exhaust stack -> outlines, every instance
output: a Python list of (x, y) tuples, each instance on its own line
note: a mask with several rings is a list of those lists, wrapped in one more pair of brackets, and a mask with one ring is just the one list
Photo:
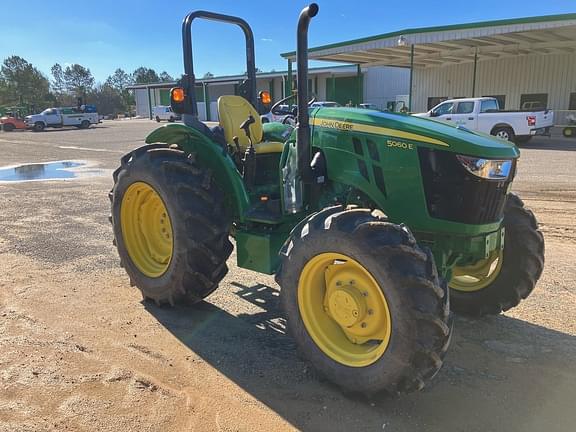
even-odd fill
[(311, 19), (317, 15), (320, 7), (315, 3), (313, 3), (303, 9), (299, 17), (297, 31), (297, 87), (298, 113), (297, 136), (298, 169), (305, 184), (311, 182), (311, 171), (310, 167), (311, 157), (310, 133), (308, 106), (308, 30)]

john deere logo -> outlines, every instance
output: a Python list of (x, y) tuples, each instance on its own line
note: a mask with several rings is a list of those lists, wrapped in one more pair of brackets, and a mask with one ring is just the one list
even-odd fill
[(342, 130), (352, 130), (354, 126), (353, 124), (331, 120), (321, 120), (319, 125), (322, 127), (337, 129)]

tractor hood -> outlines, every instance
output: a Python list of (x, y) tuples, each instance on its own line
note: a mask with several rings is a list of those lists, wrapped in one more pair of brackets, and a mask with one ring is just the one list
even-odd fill
[(462, 127), (423, 118), (402, 114), (352, 108), (319, 108), (311, 112), (311, 125), (329, 128), (358, 133), (365, 133), (388, 136), (392, 139), (398, 141), (407, 141), (415, 144), (460, 154), (492, 159), (513, 159), (519, 157), (519, 150), (514, 144), (485, 134), (469, 130)]

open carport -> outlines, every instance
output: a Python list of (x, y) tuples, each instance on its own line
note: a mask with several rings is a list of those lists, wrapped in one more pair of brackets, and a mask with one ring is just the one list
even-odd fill
[[(425, 110), (447, 98), (486, 96), (497, 97), (502, 108), (513, 109), (543, 107), (559, 110), (576, 109), (576, 14), (564, 14), (434, 27), (407, 29), (364, 38), (311, 48), (309, 52), (310, 60), (355, 64), (364, 69), (385, 66), (393, 66), (411, 69), (409, 109), (416, 112)], [(368, 92), (378, 93), (378, 83), (367, 82)], [(288, 60), (288, 69), (295, 58), (295, 52), (281, 54)]]

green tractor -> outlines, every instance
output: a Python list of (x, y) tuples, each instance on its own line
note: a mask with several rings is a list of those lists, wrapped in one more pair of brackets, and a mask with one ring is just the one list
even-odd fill
[[(308, 108), (308, 25), (319, 9), (313, 3), (301, 11), (297, 33), (297, 126), (262, 122), (258, 117), (253, 33), (243, 19), (202, 11), (190, 13), (183, 22), (184, 74), (179, 87), (171, 90), (172, 109), (183, 115), (183, 124), (171, 124), (153, 131), (145, 140), (148, 144), (125, 155), (113, 176), (115, 185), (110, 194), (115, 242), (124, 268), (145, 299), (168, 305), (199, 303), (216, 289), (228, 270), (227, 263), (235, 240), (238, 266), (277, 277), (288, 328), (302, 353), (321, 373), (347, 391), (369, 394), (382, 391), (394, 394), (421, 389), (440, 369), (452, 335), (451, 311), (474, 316), (497, 314), (513, 307), (532, 292), (544, 266), (544, 241), (534, 216), (510, 190), (520, 152), (513, 144), (462, 128), (406, 115), (351, 108)], [(218, 101), (219, 127), (209, 128), (198, 120), (194, 88), (191, 23), (199, 18), (236, 24), (245, 32), (247, 53), (247, 78), (240, 87), (242, 96), (222, 96)]]

